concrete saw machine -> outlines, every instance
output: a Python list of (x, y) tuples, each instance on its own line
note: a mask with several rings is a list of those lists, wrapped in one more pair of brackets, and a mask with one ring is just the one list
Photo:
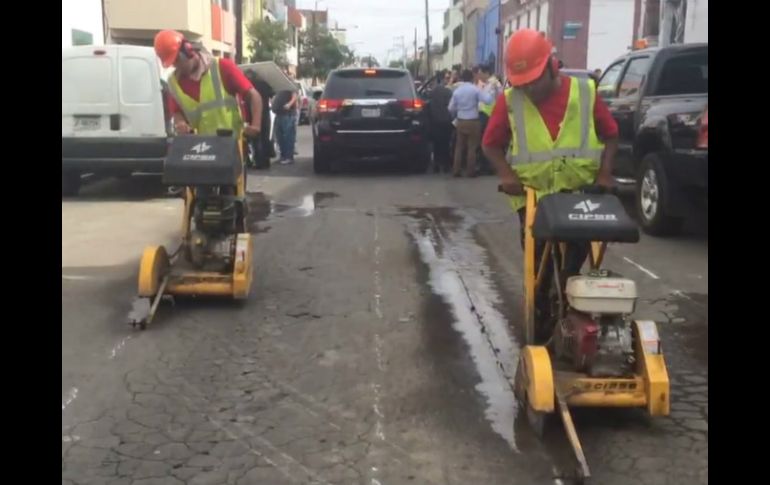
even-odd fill
[[(526, 187), (526, 213), (524, 225), (525, 331), (526, 344), (520, 355), (515, 380), (515, 394), (531, 426), (541, 437), (546, 418), (559, 414), (577, 462), (575, 480), (586, 484), (591, 474), (569, 410), (569, 407), (642, 408), (651, 416), (667, 416), (670, 410), (669, 380), (656, 322), (632, 318), (638, 296), (635, 281), (601, 268), (608, 243), (636, 243), (640, 239), (637, 225), (629, 218), (615, 192), (601, 187), (586, 187), (577, 192), (549, 194), (536, 201), (535, 190)], [(587, 257), (587, 271), (581, 268)]]
[(243, 160), (243, 144), (228, 130), (220, 130), (216, 136), (188, 135), (174, 137), (164, 164), (163, 183), (171, 186), (184, 187), (184, 207), (182, 225), (182, 239), (178, 248), (171, 254), (161, 245), (146, 247), (141, 258), (138, 280), (138, 295), (129, 318), (130, 323), (143, 329), (151, 322), (163, 297), (221, 297), (242, 300), (248, 297), (252, 281), (252, 239), (246, 228), (246, 204), (245, 200), (246, 176)]

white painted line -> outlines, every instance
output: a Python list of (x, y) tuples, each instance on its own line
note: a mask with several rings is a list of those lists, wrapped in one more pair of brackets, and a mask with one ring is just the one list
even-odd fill
[(630, 259), (626, 257), (623, 257), (624, 260), (630, 264), (636, 267), (640, 270), (645, 273), (652, 278), (656, 280), (661, 279), (656, 274), (645, 268), (639, 264)]
[(77, 397), (78, 393), (78, 389), (73, 387), (74, 388), (71, 388), (65, 400), (63, 400), (62, 405), (62, 411), (64, 411)]
[(681, 298), (686, 299), (691, 301), (693, 300), (691, 297), (684, 293), (680, 290), (673, 290), (672, 293), (673, 294)]
[[(374, 232), (373, 236), (374, 248), (374, 261), (373, 284), (374, 309), (379, 323), (383, 323), (383, 314), (381, 309), (382, 287), (380, 273), (380, 269), (381, 263), (380, 259), (379, 228), (379, 213), (375, 210), (374, 217)], [(375, 435), (381, 443), (387, 443), (383, 423), (385, 416), (380, 407), (381, 398), (380, 395), (380, 384), (372, 381), (371, 386), (373, 399), (372, 408), (375, 414)], [(381, 374), (386, 370), (382, 353), (383, 342), (378, 332), (374, 334), (374, 345), (377, 367)], [(382, 485), (376, 477), (371, 476), (371, 485)], [(377, 467), (372, 467), (372, 474), (377, 475)]]
[(111, 349), (110, 357), (109, 357), (111, 360), (116, 358), (116, 357), (120, 352), (126, 344), (128, 340), (132, 338), (131, 336), (128, 336), (123, 339)]
[(90, 280), (94, 279), (94, 277), (82, 275), (68, 275), (62, 274), (62, 279), (64, 280), (77, 281)]

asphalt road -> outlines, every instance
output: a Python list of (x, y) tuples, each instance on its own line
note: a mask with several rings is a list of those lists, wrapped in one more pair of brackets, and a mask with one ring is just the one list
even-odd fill
[[(308, 128), (301, 128), (298, 163), (249, 174), (250, 228), (256, 235), (254, 289), (246, 304), (196, 301), (162, 307), (155, 322), (143, 333), (126, 325), (142, 248), (147, 244), (171, 244), (179, 234), (181, 200), (166, 197), (157, 177), (95, 181), (76, 199), (62, 200), (62, 484), (198, 484), (550, 484), (570, 466), (564, 437), (556, 425), (539, 442), (518, 414), (510, 386), (520, 345), (521, 256), (517, 224), (492, 177), (456, 179), (437, 174), (410, 175), (380, 164), (320, 177), (312, 174)], [(638, 245), (612, 245), (605, 265), (637, 280), (640, 294), (637, 316), (658, 320), (672, 383), (672, 417), (650, 420), (639, 410), (578, 410), (574, 418), (597, 484), (687, 485), (708, 483), (708, 236), (705, 221), (694, 221), (685, 236), (672, 239), (643, 238)]]

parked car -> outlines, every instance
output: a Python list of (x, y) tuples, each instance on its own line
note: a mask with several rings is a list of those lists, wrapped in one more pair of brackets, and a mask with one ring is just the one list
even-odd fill
[(62, 196), (75, 196), (79, 191), (82, 174), (91, 173), (102, 175), (129, 175), (135, 172), (161, 173), (172, 130), (170, 117), (166, 111), (160, 65), (152, 47), (110, 45), (105, 47), (81, 46), (62, 49)]
[(430, 162), (431, 155), (429, 141), (425, 127), (423, 102), (416, 94), (411, 74), (407, 70), (386, 68), (345, 68), (331, 72), (318, 102), (317, 111), (313, 124), (313, 140), (314, 168), (317, 173), (325, 173), (330, 170), (332, 161), (341, 158), (350, 158), (389, 157), (417, 172), (425, 172)]
[(626, 179), (636, 184), (636, 202), (639, 222), (645, 232), (655, 235), (668, 235), (678, 233), (685, 219), (695, 211), (708, 210), (708, 146), (707, 135), (708, 75), (708, 44), (684, 44), (633, 51), (614, 61), (602, 75), (597, 91), (605, 100), (619, 126), (620, 144), (615, 167), (615, 177), (621, 180)]

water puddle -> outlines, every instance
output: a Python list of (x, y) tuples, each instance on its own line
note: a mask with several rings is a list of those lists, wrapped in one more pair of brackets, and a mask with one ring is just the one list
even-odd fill
[(250, 232), (254, 234), (268, 232), (271, 226), (266, 226), (262, 223), (283, 219), (299, 217), (300, 218), (309, 217), (315, 214), (316, 210), (324, 208), (323, 201), (338, 197), (335, 192), (317, 192), (303, 196), (299, 203), (294, 205), (285, 203), (277, 202), (262, 192), (251, 192), (247, 194), (246, 201), (248, 209), (247, 216), (247, 225)]
[(433, 292), (442, 298), (449, 307), (454, 318), (453, 325), (467, 344), (480, 378), (476, 388), (487, 400), (485, 415), (495, 432), (505, 439), (512, 449), (518, 451), (514, 434), (514, 421), (517, 411), (517, 404), (513, 392), (513, 382), (519, 349), (509, 328), (507, 319), (497, 309), (502, 302), (489, 276), (491, 272), (484, 249), (473, 240), (472, 229), (475, 222), (451, 209), (439, 208), (435, 209), (403, 209), (403, 213), (411, 217), (407, 225), (409, 233), (418, 246), (420, 257), (429, 269), (429, 284)]

